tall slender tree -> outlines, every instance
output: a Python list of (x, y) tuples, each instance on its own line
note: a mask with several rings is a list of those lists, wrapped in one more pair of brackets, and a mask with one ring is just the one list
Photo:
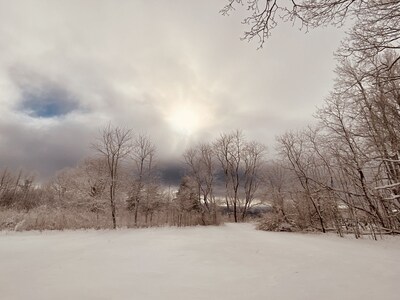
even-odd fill
[(93, 149), (102, 156), (103, 156), (107, 163), (107, 170), (109, 178), (109, 196), (112, 221), (114, 230), (117, 226), (116, 217), (116, 193), (118, 185), (118, 181), (121, 170), (123, 160), (127, 158), (131, 154), (133, 146), (132, 143), (132, 130), (113, 125), (110, 123), (102, 129), (96, 143), (92, 144)]

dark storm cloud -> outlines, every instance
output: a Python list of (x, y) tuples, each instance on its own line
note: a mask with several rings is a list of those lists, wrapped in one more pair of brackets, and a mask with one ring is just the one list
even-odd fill
[(178, 161), (175, 161), (171, 162), (160, 162), (159, 165), (159, 170), (161, 179), (165, 184), (166, 185), (175, 186), (173, 187), (179, 186), (180, 182), (186, 171), (183, 163)]
[(68, 126), (49, 126), (46, 128), (38, 128), (18, 123), (10, 123), (6, 125), (0, 121), (0, 158), (0, 169), (6, 166), (14, 170), (22, 169), (29, 171), (36, 171), (38, 178), (47, 179), (61, 169), (67, 167), (72, 167), (86, 155), (90, 153), (90, 147), (91, 136), (85, 130), (81, 130), (82, 126), (71, 124)]

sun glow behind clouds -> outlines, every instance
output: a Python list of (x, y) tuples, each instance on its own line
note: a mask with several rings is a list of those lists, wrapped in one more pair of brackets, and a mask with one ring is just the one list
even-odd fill
[(188, 106), (182, 107), (177, 107), (171, 111), (167, 119), (173, 130), (179, 133), (187, 135), (191, 135), (199, 129), (200, 125), (200, 119), (197, 113), (192, 108)]

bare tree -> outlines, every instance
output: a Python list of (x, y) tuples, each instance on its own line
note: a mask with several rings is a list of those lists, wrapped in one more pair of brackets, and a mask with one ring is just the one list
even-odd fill
[(244, 185), (243, 185), (245, 197), (241, 216), (242, 220), (244, 220), (251, 205), (255, 197), (260, 185), (261, 181), (261, 173), (264, 161), (264, 156), (266, 151), (266, 147), (262, 144), (257, 142), (247, 142), (243, 150), (244, 174)]
[(355, 20), (354, 24), (351, 30), (348, 38), (344, 43), (344, 49), (348, 50), (349, 54), (367, 52), (376, 54), (386, 49), (399, 49), (400, 33), (400, 5), (399, 1), (348, 0), (328, 1), (330, 0), (309, 0), (289, 1), (267, 0), (227, 0), (227, 3), (221, 11), (222, 14), (227, 15), (239, 5), (246, 6), (248, 14), (244, 21), (250, 28), (244, 33), (244, 39), (251, 40), (258, 37), (261, 48), (265, 41), (271, 34), (272, 30), (278, 25), (279, 21), (297, 23), (302, 28), (310, 29), (327, 25), (342, 26), (349, 19)]
[[(310, 149), (307, 144), (307, 140), (304, 132), (289, 132), (277, 138), (280, 154), (287, 159), (290, 164), (291, 169), (295, 174), (304, 192), (304, 196), (312, 206), (317, 216), (322, 232), (326, 232), (326, 222), (324, 217), (320, 194), (318, 187), (315, 186), (315, 181), (311, 174), (316, 170), (312, 169), (315, 165), (313, 156), (310, 152)], [(310, 220), (312, 224), (311, 216), (314, 214), (310, 210)]]
[(81, 163), (78, 167), (82, 175), (79, 186), (82, 190), (83, 194), (87, 200), (88, 204), (85, 204), (89, 209), (92, 212), (96, 213), (97, 221), (99, 218), (99, 214), (105, 211), (105, 199), (106, 189), (108, 185), (107, 162), (102, 158), (98, 159), (88, 158)]
[(35, 176), (21, 170), (16, 175), (6, 169), (5, 169), (0, 176), (0, 206), (7, 208), (11, 208), (19, 210), (24, 210), (28, 211), (35, 207), (40, 206), (41, 196), (41, 189), (36, 186), (35, 182)]
[[(185, 162), (188, 168), (188, 173), (190, 177), (192, 177), (198, 186), (199, 202), (202, 202), (203, 211), (213, 218), (212, 224), (217, 222), (216, 217), (217, 211), (214, 193), (216, 166), (213, 147), (209, 144), (199, 144), (185, 151), (184, 156)], [(203, 215), (203, 223), (206, 224), (206, 222)]]
[(229, 134), (221, 134), (214, 144), (214, 151), (224, 175), (225, 189), (225, 199), (229, 213), (232, 208), (233, 212), (234, 221), (244, 220), (252, 203), (256, 196), (261, 180), (260, 173), (264, 160), (266, 148), (263, 144), (253, 141), (246, 141), (245, 137), (241, 131), (237, 130)]
[(162, 191), (161, 186), (157, 183), (149, 183), (145, 185), (144, 198), (140, 206), (140, 211), (144, 214), (145, 220), (145, 225), (153, 225), (153, 217), (156, 212), (166, 213), (165, 208), (166, 210), (165, 203), (165, 195)]
[(11, 205), (12, 201), (12, 195), (15, 194), (16, 188), (18, 184), (9, 170), (7, 168), (2, 171), (2, 172), (0, 180), (0, 206), (6, 207)]
[(227, 134), (221, 134), (219, 138), (214, 142), (215, 154), (219, 162), (224, 175), (225, 191), (225, 202), (228, 212), (230, 212), (230, 203), (229, 199), (230, 191), (229, 193), (230, 181), (229, 177), (230, 165), (229, 161), (230, 157), (229, 149), (232, 142), (232, 136)]
[(177, 193), (173, 201), (174, 205), (174, 210), (177, 214), (176, 219), (176, 225), (181, 226), (186, 226), (195, 224), (198, 225), (197, 219), (200, 212), (201, 215), (201, 204), (199, 201), (199, 197), (198, 193), (197, 184), (192, 177), (184, 176), (181, 182)]
[(134, 222), (136, 226), (138, 222), (138, 215), (140, 203), (144, 196), (143, 194), (145, 190), (146, 185), (153, 183), (155, 167), (154, 160), (156, 150), (149, 137), (145, 135), (138, 135), (134, 140), (133, 147), (132, 156), (134, 163), (134, 172), (133, 177), (132, 187), (128, 201), (128, 209), (133, 210), (134, 214)]
[[(398, 196), (400, 191), (398, 188), (400, 180), (399, 147), (400, 143), (398, 133), (400, 129), (399, 98), (399, 90), (397, 80), (399, 72), (399, 66), (393, 64), (397, 56), (390, 51), (367, 59), (361, 64), (355, 64), (348, 60), (342, 60), (337, 72), (338, 78), (335, 90), (327, 100), (323, 108), (318, 111), (318, 117), (327, 131), (335, 141), (334, 154), (338, 165), (342, 166), (341, 172), (347, 171), (340, 176), (352, 181), (351, 194), (346, 196), (348, 205), (367, 214), (372, 222), (382, 227), (392, 230), (397, 228), (399, 220), (396, 212), (399, 207)], [(379, 67), (383, 64), (393, 66), (389, 69)], [(357, 201), (348, 201), (356, 196)], [(348, 186), (346, 191), (350, 192)], [(361, 201), (360, 197), (366, 200)]]
[(268, 164), (263, 174), (263, 182), (266, 187), (267, 200), (268, 199), (272, 202), (272, 206), (276, 214), (280, 215), (286, 223), (290, 222), (286, 214), (285, 205), (285, 184), (290, 181), (290, 177), (288, 173), (284, 167), (280, 163), (276, 161), (272, 161), (268, 163)]
[(215, 142), (215, 147), (218, 159), (224, 172), (225, 180), (225, 198), (228, 204), (229, 202), (228, 209), (232, 206), (234, 221), (238, 222), (239, 218), (238, 218), (240, 206), (240, 200), (239, 189), (241, 182), (241, 177), (243, 158), (243, 151), (245, 144), (244, 136), (241, 131), (237, 130), (229, 134), (222, 134), (219, 139)]
[(121, 170), (121, 166), (122, 160), (126, 159), (131, 154), (132, 148), (132, 130), (123, 128), (109, 124), (101, 130), (100, 135), (96, 143), (91, 146), (96, 152), (103, 156), (107, 163), (107, 169), (109, 180), (109, 196), (112, 220), (114, 230), (117, 226), (116, 219), (116, 205), (115, 201), (118, 184), (119, 175)]

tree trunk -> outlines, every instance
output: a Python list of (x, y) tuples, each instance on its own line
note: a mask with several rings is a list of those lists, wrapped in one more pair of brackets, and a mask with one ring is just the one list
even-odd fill
[(234, 214), (234, 222), (236, 223), (238, 222), (237, 215), (237, 205), (236, 200), (233, 204)]
[(112, 183), (110, 186), (110, 202), (112, 218), (113, 225), (113, 229), (116, 229), (116, 212), (114, 198), (114, 186)]

